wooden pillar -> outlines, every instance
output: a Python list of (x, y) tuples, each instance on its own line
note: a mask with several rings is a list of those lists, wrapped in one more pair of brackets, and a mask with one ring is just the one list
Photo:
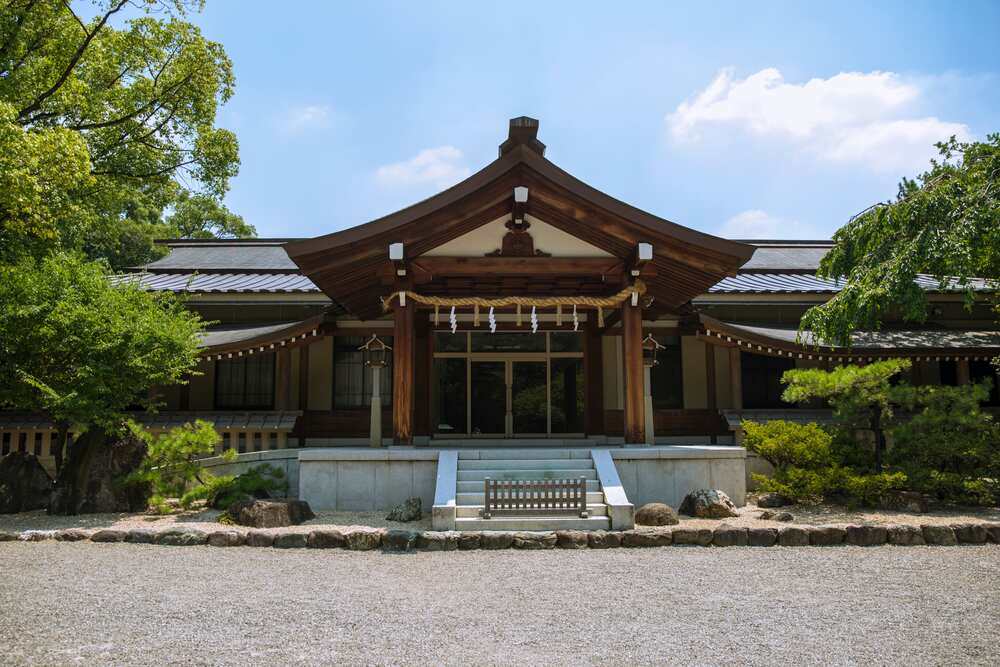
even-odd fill
[(275, 402), (275, 408), (279, 410), (289, 410), (293, 407), (291, 403), (291, 376), (292, 362), (290, 349), (284, 348), (277, 351), (275, 360), (276, 364), (277, 384)]
[(414, 382), (418, 390), (414, 392), (414, 435), (429, 436), (431, 432), (430, 403), (430, 387), (432, 371), (433, 347), (433, 338), (428, 318), (424, 317), (416, 317), (415, 328), (414, 374)]
[(644, 369), (642, 355), (642, 310), (627, 301), (622, 306), (625, 399), (624, 420), (625, 444), (640, 444), (645, 443), (644, 387)]
[(411, 445), (413, 437), (414, 393), (414, 358), (415, 336), (414, 325), (416, 304), (411, 301), (404, 307), (397, 303), (394, 308), (393, 377), (393, 440), (395, 445)]
[(603, 349), (601, 332), (597, 325), (596, 318), (588, 317), (584, 331), (584, 346), (585, 408), (585, 431), (587, 435), (601, 435), (605, 433), (604, 420), (603, 369)]
[(729, 348), (729, 363), (731, 394), (731, 401), (733, 409), (741, 410), (743, 406), (742, 397), (742, 381), (741, 358), (741, 351), (739, 347), (734, 346)]
[[(308, 410), (309, 400), (309, 343), (299, 346), (299, 409), (304, 413), (300, 419), (304, 422), (303, 426), (308, 427), (309, 421), (306, 414)], [(301, 429), (299, 437), (299, 447), (305, 447), (306, 429)]]
[(970, 367), (968, 359), (956, 359), (956, 384), (960, 386), (963, 385), (967, 385), (971, 383)]

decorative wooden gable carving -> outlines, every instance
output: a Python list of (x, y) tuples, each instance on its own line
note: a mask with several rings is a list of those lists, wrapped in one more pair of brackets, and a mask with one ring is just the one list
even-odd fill
[(505, 225), (509, 231), (504, 236), (502, 240), (502, 247), (485, 255), (489, 257), (550, 257), (551, 254), (534, 248), (534, 240), (527, 230), (531, 224), (523, 219), (508, 221)]

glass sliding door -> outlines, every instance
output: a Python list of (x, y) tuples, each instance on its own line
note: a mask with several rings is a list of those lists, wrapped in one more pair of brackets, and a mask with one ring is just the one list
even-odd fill
[(570, 433), (584, 434), (584, 371), (582, 358), (552, 358), (551, 363), (551, 432), (563, 434)]
[(464, 434), (468, 432), (467, 413), (468, 404), (467, 397), (467, 360), (463, 358), (439, 358), (434, 360), (434, 391), (432, 399), (435, 432), (442, 434)]
[(514, 435), (544, 435), (548, 433), (548, 397), (545, 361), (511, 361), (511, 396), (512, 430)]
[(507, 403), (506, 361), (472, 361), (470, 377), (471, 435), (494, 435), (502, 437), (507, 433), (506, 425)]

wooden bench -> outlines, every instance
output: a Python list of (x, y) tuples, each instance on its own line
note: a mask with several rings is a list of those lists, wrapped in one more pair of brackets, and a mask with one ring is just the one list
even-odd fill
[(589, 515), (587, 504), (587, 480), (584, 476), (576, 479), (506, 480), (495, 480), (488, 477), (484, 481), (484, 507), (480, 514), (483, 519), (489, 519), (494, 516), (547, 516), (555, 514), (574, 514), (586, 519)]

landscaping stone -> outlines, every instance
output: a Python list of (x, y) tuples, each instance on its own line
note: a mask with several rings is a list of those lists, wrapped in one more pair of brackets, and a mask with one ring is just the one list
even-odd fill
[(588, 533), (588, 543), (590, 548), (597, 549), (616, 548), (621, 546), (622, 542), (622, 534), (619, 532), (614, 532), (599, 530)]
[(513, 533), (502, 531), (483, 531), (481, 534), (481, 548), (490, 550), (507, 549), (511, 547), (513, 543)]
[(187, 529), (171, 529), (157, 534), (156, 543), (161, 545), (172, 546), (189, 546), (202, 545), (206, 544), (208, 536), (205, 532), (199, 530)]
[(209, 533), (207, 542), (209, 546), (222, 547), (231, 547), (242, 546), (245, 541), (243, 534), (234, 530), (226, 530), (224, 531), (217, 531)]
[(21, 452), (12, 452), (0, 458), (0, 514), (22, 512), (48, 508), (53, 485), (52, 480), (35, 455)]
[(92, 542), (124, 542), (127, 536), (127, 532), (123, 530), (109, 529), (102, 529), (93, 533), (90, 538)]
[(795, 504), (788, 498), (778, 493), (764, 493), (757, 498), (757, 506), (761, 508), (776, 508)]
[(864, 525), (858, 526), (851, 525), (846, 527), (846, 543), (851, 545), (860, 546), (874, 546), (886, 544), (888, 537), (888, 533), (885, 526)]
[(295, 548), (306, 548), (308, 544), (309, 535), (305, 533), (283, 533), (275, 536), (272, 547), (277, 548), (284, 549)]
[(325, 530), (315, 530), (310, 533), (308, 537), (307, 546), (311, 548), (318, 548), (322, 549), (335, 548), (342, 548), (346, 547), (346, 540), (344, 535), (338, 530), (329, 529)]
[(810, 543), (816, 546), (826, 546), (839, 545), (845, 543), (847, 531), (844, 528), (835, 526), (819, 526), (812, 529), (809, 533)]
[(779, 512), (774, 514), (772, 518), (774, 521), (783, 522), (790, 522), (794, 520), (794, 516), (790, 513), (786, 511), (787, 512)]
[(462, 534), (458, 531), (424, 531), (418, 535), (417, 543), (417, 547), (429, 551), (452, 551), (460, 548), (460, 538)]
[(524, 532), (516, 532), (513, 537), (513, 546), (517, 549), (533, 550), (542, 549), (551, 549), (555, 547), (557, 542), (557, 538), (555, 532), (548, 531), (542, 532)]
[(269, 547), (273, 546), (275, 535), (264, 531), (252, 530), (246, 534), (245, 543), (247, 546), (256, 547)]
[(415, 548), (419, 534), (418, 531), (402, 529), (391, 528), (382, 535), (381, 543), (383, 548), (387, 551), (402, 552), (411, 551)]
[(959, 543), (980, 544), (985, 543), (989, 537), (986, 528), (982, 524), (976, 523), (967, 523), (965, 524), (953, 524), (952, 528)]
[(720, 547), (743, 546), (748, 546), (749, 540), (747, 529), (724, 524), (714, 529), (712, 544)]
[(459, 550), (472, 550), (479, 549), (481, 545), (482, 535), (477, 532), (458, 532), (458, 546)]
[(634, 518), (636, 524), (651, 526), (658, 526), (675, 525), (679, 523), (678, 513), (668, 505), (661, 503), (647, 503), (638, 509), (635, 513)]
[(28, 530), (20, 533), (18, 537), (19, 541), (31, 542), (44, 541), (49, 540), (54, 538), (55, 531), (35, 530)]
[(14, 541), (18, 539), (18, 535), (16, 534), (4, 531), (0, 531), (0, 542)]
[(146, 529), (132, 529), (127, 532), (125, 541), (129, 543), (142, 544), (152, 544), (156, 542), (157, 535), (154, 531)]
[(300, 524), (316, 517), (306, 501), (293, 499), (255, 499), (238, 501), (228, 508), (227, 513), (236, 524), (258, 528), (268, 528), (283, 527)]
[(675, 545), (687, 545), (710, 546), (714, 538), (713, 530), (708, 528), (676, 528), (672, 530), (672, 543)]
[(1000, 544), (1000, 523), (984, 523), (983, 526), (987, 533), (988, 539), (993, 543)]
[(957, 539), (954, 531), (951, 526), (933, 525), (921, 525), (921, 530), (926, 544), (948, 546), (957, 544)]
[(366, 527), (359, 527), (355, 526), (348, 529), (344, 532), (347, 548), (350, 550), (355, 550), (364, 551), (377, 549), (381, 544), (383, 532), (382, 530)]
[(48, 506), (49, 513), (56, 515), (74, 515), (88, 513), (113, 513), (145, 511), (152, 490), (149, 484), (120, 484), (121, 479), (138, 468), (146, 454), (146, 444), (132, 435), (110, 436), (96, 428), (91, 428), (76, 439), (71, 446), (53, 487)]
[(921, 530), (918, 526), (902, 525), (887, 525), (888, 543), (895, 545), (924, 545), (925, 541)]
[(407, 522), (418, 521), (422, 515), (422, 503), (420, 497), (412, 497), (400, 504), (393, 507), (385, 517), (386, 521)]
[(917, 491), (890, 491), (880, 497), (875, 505), (880, 509), (908, 512), (909, 513), (927, 513), (929, 510), (929, 501), (928, 497), (918, 492)]
[(804, 527), (794, 526), (787, 526), (781, 528), (778, 532), (778, 544), (781, 546), (807, 546), (810, 542), (810, 531)]
[(90, 534), (87, 530), (72, 528), (56, 531), (53, 538), (58, 541), (74, 542), (79, 541), (89, 540)]
[(738, 516), (737, 508), (725, 492), (715, 489), (700, 489), (686, 495), (679, 508), (680, 513), (699, 518), (729, 518)]
[(776, 544), (778, 537), (778, 528), (765, 528), (753, 527), (748, 529), (748, 538), (750, 546), (759, 547), (770, 547)]
[(635, 548), (669, 546), (672, 542), (672, 531), (668, 529), (659, 529), (655, 530), (627, 530), (622, 533), (622, 545), (626, 547)]
[(557, 547), (565, 549), (584, 549), (588, 547), (588, 537), (586, 532), (577, 530), (562, 530), (556, 531)]

